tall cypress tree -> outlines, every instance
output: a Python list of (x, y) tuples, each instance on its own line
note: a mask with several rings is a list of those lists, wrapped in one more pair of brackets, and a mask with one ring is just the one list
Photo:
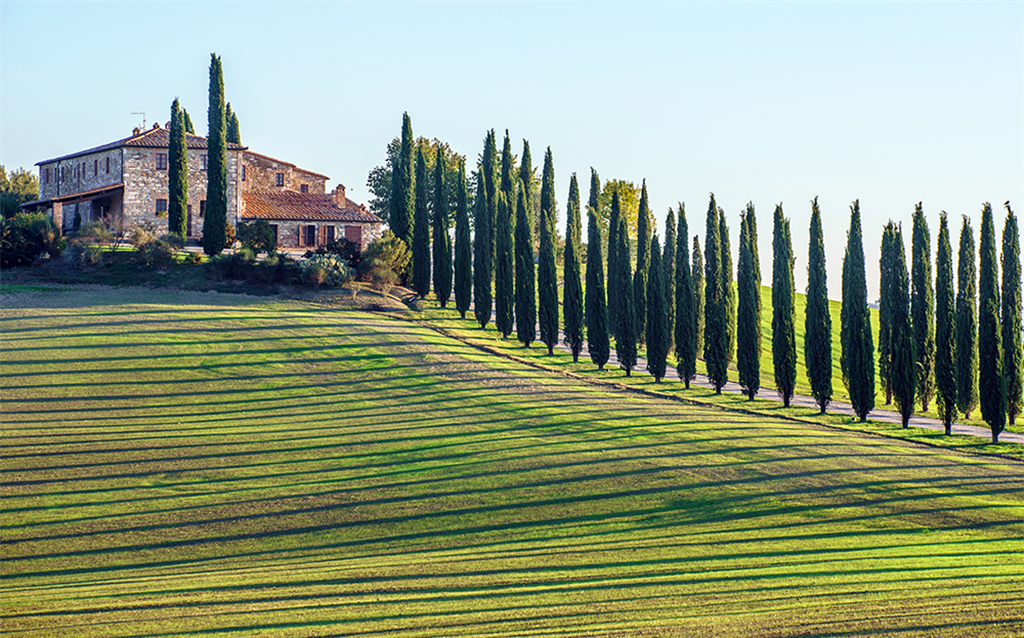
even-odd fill
[[(620, 365), (626, 372), (626, 376), (630, 375), (637, 362), (637, 343), (636, 322), (632, 291), (632, 280), (629, 256), (631, 252), (630, 241), (625, 221), (625, 217), (620, 215), (618, 221), (618, 228), (616, 233), (618, 258), (616, 260), (617, 273), (615, 291), (620, 291), (621, 299), (619, 303), (619, 323), (616, 335), (616, 353)], [(616, 294), (610, 287), (609, 294)], [(618, 198), (617, 191), (613, 200)]]
[(388, 223), (395, 236), (403, 240), (407, 246), (412, 246), (415, 211), (414, 171), (415, 167), (414, 147), (415, 143), (412, 130), (410, 117), (406, 111), (403, 115), (403, 122), (400, 152), (397, 161), (392, 168), (392, 189), (391, 193)]
[(666, 323), (668, 327), (667, 338), (667, 352), (674, 353), (676, 324), (675, 320), (676, 306), (676, 252), (677, 237), (674, 210), (669, 206), (665, 224), (665, 241), (663, 249), (662, 262), (666, 317)]
[(944, 210), (940, 216), (940, 226), (936, 254), (935, 311), (935, 336), (936, 354), (935, 365), (936, 399), (938, 413), (944, 424), (946, 436), (951, 434), (951, 426), (957, 415), (956, 401), (957, 397), (955, 323), (955, 298), (952, 265), (952, 254), (946, 214)]
[(980, 404), (983, 419), (987, 422), (992, 432), (993, 443), (998, 442), (998, 436), (1006, 426), (1006, 397), (1003, 370), (1004, 357), (1002, 343), (1002, 331), (1000, 319), (1000, 296), (996, 242), (992, 209), (990, 204), (986, 202), (983, 207), (979, 257), (979, 301), (978, 330)]
[(651, 224), (646, 181), (644, 180), (638, 209), (637, 226), (638, 235), (637, 244), (637, 262), (633, 280), (634, 308), (636, 315), (636, 326), (639, 344), (644, 344), (646, 337), (647, 295), (647, 283), (649, 275), (651, 260)]
[[(601, 229), (596, 214), (596, 208), (592, 205), (588, 205), (588, 234), (585, 293), (587, 338), (589, 356), (601, 371), (609, 358), (610, 350), (605, 290), (605, 278), (601, 239)], [(591, 201), (594, 201), (594, 179), (591, 181)], [(596, 173), (592, 171), (592, 177), (596, 178)]]
[[(500, 189), (506, 194), (507, 205), (511, 207), (515, 205), (515, 194), (514, 190), (517, 186), (518, 181), (514, 176), (514, 170), (512, 153), (508, 130), (506, 128), (501, 157)], [(494, 227), (497, 228), (497, 222)]]
[(172, 104), (169, 135), (168, 162), (168, 232), (175, 234), (184, 239), (187, 232), (188, 174), (186, 138), (183, 118), (178, 99), (176, 97)]
[(826, 266), (820, 210), (819, 210), (816, 196), (812, 203), (812, 213), (807, 268), (808, 276), (805, 324), (805, 367), (813, 395), (823, 415), (832, 399), (832, 328), (827, 290)]
[(796, 370), (795, 317), (795, 294), (793, 270), (794, 263), (789, 220), (784, 218), (782, 204), (775, 207), (773, 237), (773, 274), (772, 297), (773, 308), (772, 341), (774, 375), (776, 388), (783, 400), (784, 406), (788, 407), (795, 391)]
[(225, 111), (226, 133), (226, 140), (228, 143), (241, 144), (240, 130), (237, 115), (232, 109), (230, 103), (227, 103)]
[(691, 275), (694, 298), (695, 335), (694, 339), (696, 356), (702, 359), (704, 350), (705, 304), (704, 264), (699, 242), (699, 237), (695, 234), (693, 240), (693, 247)]
[(449, 235), (448, 194), (446, 179), (447, 167), (440, 144), (437, 148), (435, 161), (432, 246), (433, 250), (432, 255), (434, 292), (442, 308), (445, 308), (452, 291), (452, 257), (451, 244)]
[(890, 239), (893, 250), (892, 278), (887, 291), (891, 318), (889, 353), (890, 351), (889, 374), (894, 401), (901, 416), (904, 430), (908, 427), (909, 420), (913, 413), (916, 387), (915, 360), (915, 347), (911, 315), (909, 289), (909, 279), (906, 264), (904, 244), (901, 228), (890, 222), (885, 231), (893, 236)]
[(186, 109), (183, 108), (182, 110), (185, 133), (195, 135), (195, 131), (193, 123)]
[(915, 392), (920, 400), (922, 412), (927, 410), (935, 389), (934, 371), (935, 355), (934, 296), (932, 285), (932, 276), (929, 227), (923, 213), (921, 202), (916, 205), (913, 218), (911, 282), (911, 313), (915, 351)]
[(470, 226), (467, 202), (467, 189), (465, 167), (464, 162), (460, 162), (456, 186), (456, 222), (454, 266), (454, 287), (456, 308), (464, 320), (471, 303), (472, 295), (472, 247)]
[(580, 197), (576, 174), (572, 173), (567, 204), (567, 217), (565, 247), (563, 255), (563, 274), (564, 278), (563, 297), (564, 321), (564, 342), (571, 350), (574, 362), (578, 362), (578, 356), (582, 349), (584, 332), (583, 295), (581, 276), (581, 238)]
[(727, 368), (728, 364), (727, 301), (726, 277), (723, 273), (723, 256), (720, 235), (720, 222), (716, 204), (712, 193), (708, 210), (706, 224), (705, 257), (705, 318), (704, 355), (708, 376), (718, 395), (727, 382)]
[[(512, 331), (514, 320), (514, 267), (512, 225), (512, 206), (509, 202), (506, 190), (501, 190), (497, 196), (497, 216), (495, 230), (495, 324), (502, 336), (507, 338)], [(513, 188), (511, 191), (514, 196), (517, 189)]]
[(697, 325), (696, 296), (693, 283), (688, 247), (689, 242), (688, 225), (685, 214), (685, 208), (681, 202), (679, 208), (676, 257), (676, 270), (677, 276), (675, 301), (676, 309), (675, 338), (675, 350), (677, 361), (677, 373), (687, 389), (696, 373), (697, 343), (696, 329)]
[(418, 147), (416, 157), (415, 186), (415, 211), (412, 246), (412, 280), (413, 288), (420, 297), (426, 297), (430, 290), (431, 269), (430, 244), (430, 219), (428, 203), (426, 165), (422, 147)]
[(723, 209), (718, 206), (718, 213), (720, 229), (719, 233), (721, 254), (721, 272), (724, 282), (726, 350), (726, 356), (727, 364), (732, 363), (734, 359), (736, 336), (736, 318), (737, 306), (736, 291), (733, 279), (733, 265), (731, 253), (731, 243)]
[(553, 347), (558, 343), (559, 325), (559, 316), (556, 259), (556, 219), (555, 182), (552, 152), (548, 146), (545, 156), (542, 178), (540, 219), (541, 224), (538, 260), (538, 301), (540, 340), (547, 346), (549, 355), (553, 354)]
[(1017, 219), (1007, 201), (1005, 205), (1007, 212), (1002, 239), (1002, 335), (1004, 358), (1003, 371), (1006, 381), (1006, 393), (1007, 419), (1010, 425), (1014, 425), (1022, 407), (1022, 366), (1024, 366), (1024, 346), (1022, 340), (1021, 266), (1019, 231)]
[(841, 341), (842, 347), (841, 368), (854, 411), (863, 423), (874, 406), (874, 387), (873, 342), (867, 300), (866, 276), (859, 204), (856, 199), (851, 207), (851, 219), (843, 265), (843, 291), (841, 321)]
[(650, 265), (647, 294), (647, 337), (646, 346), (648, 370), (659, 384), (665, 375), (667, 358), (669, 349), (668, 336), (669, 329), (667, 321), (667, 305), (665, 295), (664, 270), (659, 241), (656, 235), (652, 238), (650, 250)]
[(208, 130), (207, 198), (203, 229), (203, 247), (206, 254), (212, 256), (223, 252), (226, 241), (227, 207), (227, 185), (224, 90), (221, 61), (219, 56), (211, 54), (209, 89)]
[(619, 246), (618, 233), (620, 227), (621, 211), (621, 203), (617, 189), (613, 189), (609, 219), (607, 269), (608, 278), (607, 295), (607, 305), (610, 334), (618, 336), (621, 317), (621, 298), (626, 291), (619, 289), (619, 283), (616, 279), (620, 271), (618, 265), (618, 250)]
[(955, 339), (956, 343), (957, 365), (956, 374), (958, 390), (957, 403), (958, 410), (968, 419), (978, 402), (978, 364), (976, 304), (976, 276), (975, 245), (972, 228), (968, 217), (964, 215), (959, 241), (957, 290)]
[(879, 379), (886, 396), (886, 406), (892, 403), (891, 363), (892, 359), (891, 344), (892, 321), (891, 290), (894, 281), (895, 249), (894, 241), (895, 235), (895, 224), (890, 220), (883, 231), (880, 250), (879, 335), (878, 349), (879, 353)]
[(515, 239), (515, 317), (517, 338), (527, 348), (536, 339), (536, 307), (534, 254), (532, 244), (533, 234), (531, 217), (528, 212), (526, 198), (528, 193), (526, 184), (521, 182), (517, 193)]
[(496, 195), (499, 187), (498, 158), (495, 131), (491, 128), (485, 139), (485, 145), (482, 157), (482, 168), (486, 208), (489, 218), (487, 241), (488, 265), (490, 269), (489, 277), (493, 279), (494, 259), (494, 234), (496, 226), (497, 212), (497, 204)]
[(750, 201), (741, 217), (737, 279), (737, 350), (736, 355), (739, 383), (749, 400), (753, 400), (760, 388), (761, 322), (760, 269), (757, 242), (757, 233), (755, 207)]
[(489, 199), (488, 189), (493, 188), (495, 180), (493, 172), (495, 148), (493, 129), (486, 135), (481, 172), (477, 180), (477, 190), (474, 205), (475, 220), (474, 237), (473, 281), (474, 315), (483, 330), (490, 321), (492, 314), (492, 263), (493, 253), (492, 206), (496, 204)]

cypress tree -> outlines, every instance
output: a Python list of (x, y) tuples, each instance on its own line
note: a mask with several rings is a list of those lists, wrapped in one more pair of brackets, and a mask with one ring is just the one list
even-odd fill
[(195, 134), (195, 130), (191, 119), (186, 109), (182, 109), (185, 132), (193, 135)]
[(795, 391), (796, 373), (795, 316), (795, 294), (793, 270), (794, 263), (789, 220), (784, 218), (782, 204), (775, 207), (773, 237), (773, 275), (772, 296), (773, 310), (772, 333), (772, 343), (774, 374), (776, 388), (783, 400), (784, 406), (788, 407)]
[[(516, 188), (518, 180), (514, 179), (513, 173), (514, 171), (512, 154), (508, 131), (506, 128), (501, 157), (501, 178), (500, 189), (505, 193), (508, 207), (514, 206), (515, 199), (514, 198), (515, 194), (514, 189)], [(497, 222), (494, 227), (497, 228)]]
[(890, 364), (889, 372), (893, 398), (902, 419), (903, 428), (907, 429), (909, 420), (913, 413), (916, 387), (915, 360), (915, 347), (911, 315), (909, 291), (909, 281), (906, 263), (903, 237), (901, 228), (890, 222), (885, 231), (893, 236), (890, 240), (893, 250), (892, 278), (888, 290), (890, 314)]
[(447, 168), (442, 149), (439, 144), (436, 152), (434, 184), (432, 255), (434, 292), (442, 308), (445, 308), (452, 291), (452, 252), (449, 234), (448, 197), (448, 190), (446, 184), (446, 178)]
[(414, 148), (415, 144), (409, 115), (406, 111), (403, 116), (401, 148), (398, 160), (393, 167), (389, 216), (388, 223), (395, 236), (403, 240), (407, 246), (412, 246), (415, 209), (414, 172), (415, 168)]
[(841, 368), (854, 411), (863, 423), (874, 406), (874, 349), (867, 300), (866, 277), (859, 205), (859, 200), (855, 200), (851, 207), (851, 219), (843, 265), (843, 291), (841, 321)]
[(691, 269), (692, 290), (694, 295), (695, 336), (694, 340), (695, 356), (699, 358), (703, 357), (704, 348), (705, 304), (704, 267), (703, 258), (699, 243), (699, 237), (695, 234), (693, 240), (692, 271)]
[(206, 254), (211, 256), (222, 253), (226, 242), (227, 206), (227, 185), (224, 89), (221, 61), (215, 54), (211, 54), (209, 89), (208, 130), (207, 199), (203, 228), (203, 247)]
[(733, 281), (733, 264), (731, 254), (731, 246), (728, 227), (726, 223), (724, 211), (718, 206), (719, 226), (720, 224), (721, 273), (724, 280), (723, 288), (724, 292), (725, 308), (726, 358), (728, 364), (733, 362), (736, 338), (736, 318), (737, 306), (736, 291)]
[(426, 297), (430, 290), (431, 269), (430, 242), (430, 220), (427, 197), (427, 180), (425, 159), (423, 153), (423, 147), (418, 147), (416, 157), (415, 186), (415, 211), (412, 246), (412, 280), (413, 288), (420, 297)]
[[(601, 371), (609, 358), (610, 348), (608, 333), (608, 322), (605, 292), (605, 278), (601, 239), (601, 229), (596, 214), (596, 208), (588, 204), (588, 234), (585, 293), (587, 338), (589, 356)], [(594, 200), (594, 180), (591, 182), (591, 200)], [(596, 177), (596, 173), (592, 172), (592, 176)]]
[(812, 203), (812, 213), (808, 257), (808, 277), (805, 325), (805, 367), (813, 395), (823, 415), (832, 399), (832, 366), (831, 321), (827, 288), (826, 267), (820, 211), (816, 196)]
[(517, 338), (526, 348), (536, 339), (536, 326), (537, 322), (535, 284), (532, 220), (527, 210), (527, 185), (521, 182), (517, 193), (515, 239), (515, 317)]
[(489, 216), (489, 220), (487, 240), (488, 265), (490, 269), (489, 277), (493, 278), (494, 256), (494, 233), (496, 225), (497, 209), (496, 194), (498, 190), (498, 173), (496, 139), (495, 132), (491, 128), (485, 139), (485, 145), (482, 157), (482, 167), (485, 196), (484, 200)]
[(689, 238), (684, 206), (680, 202), (679, 209), (676, 257), (676, 270), (677, 276), (675, 302), (676, 308), (675, 337), (675, 350), (677, 361), (677, 373), (687, 389), (696, 373), (696, 360), (698, 351), (696, 334), (697, 320), (696, 302), (697, 296), (694, 291), (688, 248)]
[[(629, 237), (624, 216), (619, 215), (618, 228), (616, 233), (618, 257), (616, 261), (618, 272), (615, 278), (616, 284), (615, 291), (609, 290), (609, 294), (615, 294), (617, 290), (621, 296), (619, 307), (620, 316), (616, 337), (616, 352), (619, 363), (629, 377), (637, 361), (637, 341), (635, 311), (633, 301), (631, 272), (629, 257), (631, 250)], [(614, 201), (618, 196), (616, 191)]]
[(667, 358), (669, 348), (668, 340), (667, 305), (665, 295), (664, 268), (662, 263), (661, 248), (658, 238), (654, 236), (651, 241), (650, 256), (650, 265), (647, 295), (647, 340), (646, 345), (648, 370), (659, 384), (665, 375)]
[(187, 231), (188, 179), (187, 150), (184, 122), (177, 97), (172, 103), (169, 135), (168, 162), (168, 184), (169, 188), (168, 203), (168, 231), (184, 239)]
[(880, 251), (879, 333), (879, 379), (885, 392), (887, 405), (892, 403), (891, 363), (892, 359), (891, 345), (892, 341), (891, 335), (892, 325), (891, 288), (893, 284), (895, 259), (895, 225), (890, 221), (883, 230)]
[(713, 194), (712, 193), (707, 215), (705, 250), (705, 318), (704, 355), (708, 376), (718, 395), (727, 382), (728, 363), (727, 300), (726, 277), (723, 273), (723, 256), (720, 235), (721, 226)]
[(991, 429), (993, 443), (997, 443), (1006, 421), (1006, 397), (1003, 370), (1004, 357), (1002, 343), (1002, 329), (1000, 323), (1000, 295), (995, 232), (991, 205), (986, 202), (983, 207), (979, 255), (978, 314), (979, 380), (981, 415)]
[(641, 198), (639, 203), (637, 227), (638, 234), (637, 245), (637, 262), (633, 280), (634, 310), (636, 314), (636, 327), (639, 344), (643, 344), (646, 338), (647, 296), (647, 283), (649, 276), (651, 260), (651, 226), (646, 181), (643, 179)]
[(546, 149), (542, 179), (540, 221), (541, 225), (538, 260), (538, 279), (540, 340), (547, 346), (549, 355), (553, 354), (553, 347), (558, 343), (559, 319), (557, 277), (555, 248), (556, 238), (556, 220), (555, 181), (551, 148)]
[(627, 292), (619, 288), (619, 284), (616, 279), (619, 273), (618, 260), (618, 249), (619, 245), (618, 232), (620, 227), (621, 205), (617, 189), (613, 189), (609, 219), (607, 269), (608, 278), (607, 295), (607, 307), (610, 333), (618, 337), (621, 314), (620, 308), (622, 295)]
[(454, 287), (456, 308), (464, 320), (471, 303), (472, 295), (472, 246), (467, 201), (467, 189), (465, 169), (465, 164), (460, 162), (456, 186), (456, 229), (454, 263)]
[(760, 270), (757, 243), (757, 234), (755, 210), (753, 203), (749, 202), (741, 217), (737, 279), (737, 350), (736, 354), (739, 382), (741, 387), (749, 400), (753, 400), (760, 388), (761, 324)]
[(946, 436), (951, 434), (951, 426), (957, 415), (956, 401), (957, 397), (955, 323), (955, 300), (952, 265), (952, 254), (946, 214), (944, 210), (940, 216), (940, 226), (936, 254), (935, 311), (935, 336), (936, 354), (935, 365), (936, 399), (938, 413), (944, 424)]
[(493, 128), (486, 136), (481, 171), (477, 181), (477, 191), (474, 204), (475, 225), (473, 269), (474, 315), (481, 328), (485, 328), (490, 321), (492, 313), (492, 292), (491, 281), (493, 250), (493, 229), (492, 222), (494, 218), (492, 208), (496, 203), (489, 199), (488, 189), (494, 187), (493, 163), (495, 151)]
[(507, 338), (513, 329), (514, 315), (514, 267), (512, 225), (512, 205), (508, 200), (506, 191), (502, 190), (497, 194), (497, 215), (495, 231), (495, 324), (502, 336)]
[(584, 324), (583, 303), (583, 293), (581, 277), (581, 238), (580, 197), (576, 174), (572, 173), (567, 204), (567, 220), (563, 267), (564, 284), (563, 291), (564, 326), (564, 343), (570, 347), (574, 362), (578, 362), (578, 357), (583, 345)]
[(1022, 406), (1022, 366), (1024, 366), (1024, 346), (1022, 340), (1021, 266), (1018, 220), (1007, 202), (1005, 205), (1007, 212), (1002, 239), (1002, 335), (1004, 358), (1003, 371), (1006, 381), (1006, 407), (1008, 424), (1014, 425)]
[[(533, 176), (532, 157), (528, 141), (523, 139), (523, 150), (518, 177), (518, 187), (524, 189), (524, 197), (528, 216), (530, 220), (530, 226), (535, 232), (538, 231), (538, 222), (537, 215), (534, 208)], [(531, 248), (535, 238), (530, 236)]]
[(934, 294), (932, 286), (932, 275), (930, 249), (930, 234), (920, 201), (916, 206), (913, 218), (911, 282), (911, 315), (915, 348), (915, 394), (919, 397), (922, 411), (927, 411), (935, 388), (934, 372), (935, 358)]
[(236, 112), (235, 114), (233, 111), (229, 102), (226, 105), (225, 117), (226, 125), (226, 140), (228, 143), (241, 144), (239, 123)]
[(960, 236), (957, 268), (958, 272), (957, 286), (955, 340), (956, 344), (956, 374), (958, 391), (957, 402), (957, 409), (968, 418), (977, 405), (978, 397), (978, 364), (976, 304), (976, 276), (975, 245), (972, 228), (968, 217), (964, 215)]
[(676, 314), (676, 252), (677, 237), (674, 210), (669, 206), (665, 224), (665, 241), (663, 249), (662, 262), (663, 275), (667, 333), (667, 352), (674, 353), (676, 324), (675, 318)]

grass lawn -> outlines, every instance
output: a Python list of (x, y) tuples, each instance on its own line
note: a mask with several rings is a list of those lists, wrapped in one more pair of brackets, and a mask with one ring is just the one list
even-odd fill
[(3, 408), (0, 615), (5, 633), (24, 636), (367, 635), (789, 636), (793, 635), (1024, 636), (1024, 470), (1019, 459), (981, 455), (637, 394), (498, 358), (414, 323), (374, 314), (229, 295), (140, 289), (44, 290), (5, 288), (0, 320)]

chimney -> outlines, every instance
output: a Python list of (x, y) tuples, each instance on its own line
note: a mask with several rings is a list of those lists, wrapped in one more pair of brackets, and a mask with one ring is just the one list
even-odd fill
[(337, 206), (340, 208), (345, 208), (347, 199), (346, 196), (346, 190), (343, 184), (338, 184), (332, 192), (332, 198)]
[(135, 127), (134, 129), (133, 127), (133, 137), (136, 136), (137, 136), (141, 133), (141, 129), (139, 127)]

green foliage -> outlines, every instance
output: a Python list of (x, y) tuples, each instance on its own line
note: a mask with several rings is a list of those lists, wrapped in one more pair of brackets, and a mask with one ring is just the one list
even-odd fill
[[(495, 149), (493, 128), (486, 136), (483, 157), (484, 178), (477, 180), (477, 193), (474, 206), (475, 224), (475, 234), (473, 246), (474, 253), (473, 266), (474, 315), (482, 329), (491, 321), (492, 308), (492, 290), (491, 286), (492, 276), (493, 238), (492, 223), (494, 216), (491, 209), (493, 201), (488, 194), (488, 189), (494, 185), (493, 170), (493, 160)], [(490, 179), (486, 176), (491, 173)]]
[(580, 194), (576, 174), (572, 173), (567, 203), (567, 216), (565, 242), (565, 248), (563, 254), (563, 275), (564, 279), (563, 296), (564, 324), (564, 342), (571, 350), (574, 362), (577, 362), (584, 342), (584, 322), (581, 259), (582, 248), (581, 241), (581, 225)]
[(726, 285), (727, 279), (724, 270), (719, 213), (713, 194), (711, 194), (706, 222), (705, 259), (705, 299), (704, 356), (708, 377), (718, 395), (727, 382), (728, 365), (727, 290)]
[(781, 203), (775, 207), (773, 233), (773, 264), (772, 303), (773, 307), (772, 344), (774, 375), (776, 388), (783, 400), (784, 406), (788, 407), (795, 391), (796, 373), (795, 304), (794, 299), (795, 293), (793, 272), (794, 261), (789, 220), (784, 218)]
[(749, 400), (753, 400), (760, 387), (760, 361), (762, 348), (761, 337), (761, 299), (760, 292), (761, 282), (755, 209), (753, 203), (749, 201), (741, 218), (738, 254), (737, 289), (737, 347), (736, 358), (739, 384)]
[(226, 140), (227, 142), (241, 145), (240, 129), (237, 114), (232, 109), (230, 103), (227, 102), (225, 112), (226, 134)]
[(944, 424), (946, 435), (950, 435), (952, 423), (957, 418), (957, 397), (955, 320), (956, 316), (951, 247), (946, 212), (940, 214), (940, 226), (936, 254), (935, 309), (935, 343), (936, 349), (935, 368), (936, 398), (938, 413)]
[(257, 253), (268, 253), (275, 252), (277, 248), (277, 244), (275, 234), (269, 223), (265, 220), (259, 219), (253, 222), (240, 222), (237, 229), (237, 239), (246, 247)]
[(469, 215), (468, 209), (466, 176), (464, 163), (460, 163), (456, 179), (456, 222), (454, 258), (454, 288), (456, 307), (460, 315), (464, 319), (471, 304), (472, 294), (472, 246)]
[(855, 200), (851, 206), (851, 218), (847, 244), (844, 257), (842, 283), (841, 344), (842, 348), (841, 365), (843, 376), (854, 411), (863, 423), (874, 406), (874, 350), (867, 301), (866, 275), (859, 205), (859, 200)]
[(422, 150), (418, 148), (416, 156), (415, 183), (415, 213), (412, 240), (412, 287), (421, 298), (427, 296), (430, 290), (431, 272), (430, 217), (427, 196), (427, 177), (425, 160)]
[[(622, 219), (621, 204), (618, 190), (613, 190), (610, 208), (607, 267), (608, 278), (607, 295), (607, 307), (610, 333), (618, 337), (620, 329), (622, 310), (622, 296), (631, 290), (624, 290), (620, 288), (620, 283), (617, 278), (620, 272), (619, 263), (619, 230), (625, 226), (620, 223)], [(628, 269), (628, 253), (626, 259)]]
[(736, 320), (737, 304), (736, 291), (733, 281), (733, 265), (731, 253), (731, 243), (723, 209), (718, 206), (718, 213), (720, 229), (721, 269), (725, 299), (725, 315), (726, 355), (727, 363), (732, 363), (735, 350), (736, 332)]
[(226, 244), (227, 212), (227, 183), (224, 86), (220, 56), (211, 54), (209, 89), (208, 127), (207, 200), (203, 228), (203, 240), (204, 252), (211, 257), (222, 252)]
[(1007, 215), (1002, 236), (1002, 341), (1004, 357), (1003, 372), (1005, 379), (1007, 421), (1013, 426), (1022, 408), (1022, 394), (1024, 359), (1024, 346), (1022, 340), (1021, 264), (1019, 231), (1017, 218), (1006, 202)]
[(920, 201), (916, 206), (913, 218), (911, 280), (911, 314), (915, 351), (915, 392), (920, 399), (922, 410), (926, 412), (936, 389), (934, 376), (935, 356), (934, 294), (932, 286), (932, 277), (930, 243), (930, 234)]
[(647, 283), (649, 276), (651, 260), (651, 244), (652, 224), (645, 179), (642, 184), (642, 188), (637, 217), (637, 259), (633, 282), (634, 308), (636, 315), (636, 327), (639, 344), (644, 344), (646, 337), (647, 300)]
[[(696, 361), (698, 353), (697, 324), (698, 320), (697, 301), (703, 299), (703, 291), (698, 295), (695, 291), (688, 248), (689, 242), (688, 226), (684, 204), (680, 202), (678, 208), (678, 226), (676, 256), (676, 272), (677, 276), (675, 301), (676, 309), (675, 336), (674, 340), (678, 374), (688, 389), (696, 373)], [(701, 272), (696, 260), (693, 267), (694, 272)], [(693, 246), (697, 247), (695, 236)]]
[(38, 178), (34, 172), (21, 168), (15, 170), (8, 174), (3, 165), (0, 165), (0, 210), (4, 219), (14, 218), (20, 211), (20, 207), (23, 203), (37, 200), (39, 196), (39, 187)]
[(637, 362), (637, 339), (635, 313), (633, 302), (631, 269), (629, 257), (630, 251), (630, 241), (624, 217), (619, 216), (616, 237), (616, 252), (619, 256), (616, 260), (617, 271), (612, 280), (616, 285), (609, 287), (609, 296), (616, 295), (622, 296), (618, 304), (619, 315), (616, 333), (616, 352), (619, 363), (629, 377)]
[[(602, 250), (601, 226), (594, 207), (592, 203), (587, 207), (588, 219), (588, 233), (585, 298), (585, 313), (588, 349), (591, 360), (601, 371), (609, 359), (610, 351), (607, 308), (606, 303), (604, 262)], [(590, 189), (590, 202), (594, 202), (596, 193), (600, 188), (599, 179), (596, 172), (592, 170), (592, 177)]]
[(677, 266), (676, 261), (677, 235), (674, 210), (670, 207), (666, 216), (665, 229), (665, 242), (663, 248), (662, 262), (666, 318), (666, 323), (668, 328), (667, 337), (667, 352), (672, 353), (675, 347), (676, 317), (676, 283), (677, 277), (676, 272)]
[[(375, 167), (369, 172), (366, 183), (370, 196), (367, 206), (369, 210), (391, 225), (391, 220), (395, 169), (400, 163), (402, 151), (402, 136), (391, 139), (386, 148), (384, 164)], [(459, 172), (465, 170), (465, 157), (453, 151), (449, 144), (436, 138), (430, 139), (422, 136), (411, 140), (412, 158), (419, 149), (423, 150), (428, 175), (435, 175), (437, 151), (441, 151), (444, 158), (446, 195), (449, 212), (456, 210), (459, 194), (456, 186)], [(437, 198), (434, 188), (435, 180), (431, 179), (428, 185), (428, 201), (434, 202)], [(408, 134), (412, 136), (411, 127)]]
[(528, 212), (527, 201), (528, 193), (526, 184), (520, 181), (520, 187), (517, 191), (515, 238), (515, 315), (517, 338), (527, 348), (536, 338), (537, 313), (536, 308), (535, 273), (534, 254), (532, 244), (533, 234), (531, 217)]
[(386, 219), (391, 230), (408, 246), (412, 245), (416, 204), (414, 150), (414, 141), (410, 118), (407, 112), (403, 114), (401, 142), (397, 158), (392, 165), (391, 189), (388, 214)]
[(0, 218), (0, 267), (7, 268), (14, 266), (30, 264), (42, 254), (48, 254), (54, 258), (60, 256), (65, 244), (51, 218), (43, 213), (20, 213), (11, 218)]
[(168, 163), (168, 231), (184, 238), (187, 232), (188, 180), (188, 172), (186, 134), (184, 126), (184, 122), (178, 99), (176, 97), (171, 106), (171, 116), (169, 134)]
[(185, 132), (189, 134), (195, 135), (195, 131), (193, 123), (186, 109), (182, 108), (182, 113), (184, 128)]
[(832, 398), (833, 393), (832, 378), (832, 326), (827, 293), (827, 275), (820, 210), (819, 210), (816, 196), (812, 203), (812, 215), (809, 234), (808, 264), (807, 269), (808, 276), (805, 324), (805, 365), (813, 396), (824, 414)]
[(979, 395), (982, 417), (988, 424), (992, 432), (993, 443), (997, 442), (1006, 422), (1006, 398), (1003, 365), (1004, 361), (1000, 320), (1000, 295), (996, 242), (992, 208), (987, 201), (983, 206), (979, 253), (978, 318), (979, 380)]
[(968, 418), (978, 403), (978, 358), (976, 300), (976, 262), (974, 237), (969, 218), (965, 215), (963, 219), (959, 242), (955, 337), (956, 345), (956, 376), (958, 389), (957, 402), (957, 409)]
[(540, 335), (540, 341), (547, 346), (549, 355), (553, 353), (553, 347), (558, 343), (559, 323), (559, 316), (556, 259), (556, 219), (555, 182), (552, 153), (549, 146), (545, 154), (541, 191), (540, 230), (540, 239), (538, 255), (538, 308)]
[(387, 284), (389, 286), (395, 285), (398, 281), (407, 271), (411, 262), (411, 253), (405, 242), (396, 236), (391, 230), (387, 230), (380, 237), (369, 244), (363, 252), (360, 266), (369, 279)]
[(512, 224), (512, 205), (507, 198), (509, 194), (515, 195), (516, 188), (509, 191), (502, 190), (496, 195), (497, 211), (495, 234), (495, 324), (502, 336), (507, 338), (512, 331), (514, 320), (514, 266)]
[(901, 228), (890, 221), (884, 232), (890, 236), (889, 240), (893, 260), (892, 265), (892, 274), (888, 287), (882, 292), (888, 299), (888, 306), (890, 314), (889, 351), (889, 381), (892, 391), (893, 399), (902, 418), (904, 430), (908, 427), (909, 419), (913, 413), (916, 390), (915, 357), (915, 348), (911, 316), (908, 274), (906, 264), (904, 244)]
[(879, 361), (879, 378), (886, 395), (886, 405), (891, 404), (892, 400), (891, 367), (892, 357), (891, 346), (892, 318), (891, 295), (890, 290), (893, 284), (895, 262), (896, 258), (894, 241), (895, 235), (890, 221), (883, 233), (881, 241), (880, 256), (879, 337), (878, 341)]
[(452, 251), (449, 234), (449, 224), (445, 161), (442, 151), (438, 148), (435, 157), (432, 222), (432, 257), (434, 292), (442, 308), (446, 307), (452, 291)]
[(662, 262), (661, 248), (657, 236), (653, 236), (650, 248), (650, 263), (646, 297), (647, 309), (647, 336), (646, 349), (648, 370), (658, 383), (665, 377), (667, 357), (669, 350), (667, 312), (667, 305), (665, 295), (664, 268)]
[(616, 179), (611, 179), (606, 181), (597, 199), (598, 218), (604, 228), (608, 229), (608, 242), (612, 243), (612, 235), (615, 231), (615, 217), (612, 210), (613, 195), (618, 192), (619, 200), (619, 214), (625, 216), (626, 227), (630, 238), (638, 237), (638, 216), (641, 190), (637, 188), (633, 182)]
[(312, 285), (334, 287), (343, 285), (353, 279), (355, 272), (340, 255), (316, 255), (300, 263), (301, 278), (306, 283)]
[(705, 310), (705, 298), (706, 294), (704, 282), (704, 264), (699, 242), (699, 236), (695, 234), (693, 240), (693, 246), (691, 274), (694, 302), (695, 332), (694, 340), (696, 357), (702, 357), (704, 350)]

